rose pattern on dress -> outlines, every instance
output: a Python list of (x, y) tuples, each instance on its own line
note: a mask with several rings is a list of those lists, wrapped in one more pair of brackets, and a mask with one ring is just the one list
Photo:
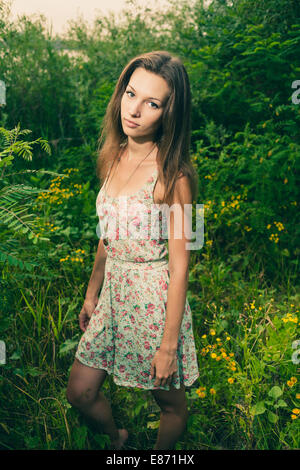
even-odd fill
[[(160, 389), (169, 390), (169, 385), (161, 386), (154, 386), (155, 378), (150, 378), (151, 362), (157, 350), (159, 350), (164, 330), (169, 279), (167, 240), (160, 237), (156, 239), (133, 239), (129, 237), (119, 238), (119, 228), (115, 228), (115, 237), (107, 237), (104, 246), (107, 253), (103, 283), (99, 298), (86, 330), (81, 337), (75, 356), (80, 362), (90, 367), (104, 369), (110, 374), (117, 385), (147, 389)], [(192, 314), (187, 298), (186, 300), (177, 347), (177, 371), (173, 377), (172, 384), (177, 390), (181, 381), (187, 386), (192, 385), (199, 376), (198, 364), (192, 325)], [(143, 187), (132, 196), (127, 196), (128, 212), (128, 227), (135, 231), (140, 222), (140, 217), (132, 208), (136, 204), (142, 204), (148, 208), (147, 213), (151, 213), (151, 205), (157, 206), (153, 200), (153, 190), (157, 177), (157, 168)], [(99, 219), (107, 214), (119, 214), (119, 198), (113, 198), (104, 193), (103, 184), (96, 198), (96, 207)], [(113, 207), (113, 211), (108, 210), (109, 205)]]

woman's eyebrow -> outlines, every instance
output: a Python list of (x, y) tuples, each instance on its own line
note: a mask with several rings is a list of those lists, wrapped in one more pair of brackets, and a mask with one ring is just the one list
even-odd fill
[[(147, 98), (150, 99), (156, 100), (162, 102), (162, 101), (156, 98), (150, 97)], [(135, 93), (136, 91), (129, 83), (128, 86), (132, 88)]]

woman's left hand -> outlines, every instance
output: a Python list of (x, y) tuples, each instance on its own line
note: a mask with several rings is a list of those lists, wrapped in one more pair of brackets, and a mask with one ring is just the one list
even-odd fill
[(152, 378), (156, 377), (155, 381), (154, 386), (161, 386), (170, 385), (173, 378), (173, 374), (177, 372), (178, 368), (177, 367), (177, 356), (176, 352), (169, 352), (163, 349), (159, 349), (155, 354), (151, 364), (150, 376), (152, 380)]

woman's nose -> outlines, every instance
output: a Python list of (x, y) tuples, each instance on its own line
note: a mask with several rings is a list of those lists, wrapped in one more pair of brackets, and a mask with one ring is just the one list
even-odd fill
[(129, 109), (130, 114), (135, 116), (140, 116), (140, 104), (136, 103), (135, 104), (131, 104), (131, 107)]

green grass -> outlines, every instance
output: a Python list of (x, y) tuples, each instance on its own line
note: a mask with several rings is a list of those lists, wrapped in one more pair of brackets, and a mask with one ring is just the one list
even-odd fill
[[(200, 374), (199, 379), (186, 391), (190, 413), (187, 431), (177, 445), (177, 449), (294, 449), (299, 447), (299, 417), (292, 419), (292, 409), (300, 409), (299, 380), (291, 385), (291, 376), (297, 378), (299, 368), (291, 359), (294, 351), (292, 342), (300, 338), (299, 325), (299, 293), (293, 288), (282, 285), (276, 288), (266, 285), (255, 266), (247, 282), (232, 265), (213, 258), (212, 247), (203, 247), (204, 261), (191, 267), (188, 296), (192, 311)], [(7, 349), (7, 364), (1, 366), (0, 393), (1, 404), (0, 425), (0, 446), (4, 449), (106, 449), (109, 441), (107, 436), (92, 428), (66, 400), (65, 393), (69, 372), (81, 333), (77, 319), (81, 306), (82, 297), (76, 293), (71, 298), (68, 284), (59, 283), (54, 279), (45, 283), (32, 277), (31, 281), (25, 278), (14, 290), (8, 280), (2, 282), (3, 307), (7, 310), (0, 323), (1, 336), (5, 341)], [(149, 392), (117, 386), (109, 376), (104, 385), (104, 393), (110, 399), (117, 424), (128, 429), (130, 435), (126, 449), (152, 449), (155, 441), (160, 413)], [(287, 271), (284, 278), (290, 278)], [(230, 377), (234, 383), (227, 382)], [(215, 394), (209, 392), (213, 387)]]

